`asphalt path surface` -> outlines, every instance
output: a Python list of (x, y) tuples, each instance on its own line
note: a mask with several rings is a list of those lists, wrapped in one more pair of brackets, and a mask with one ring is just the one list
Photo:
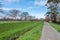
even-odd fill
[(44, 23), (44, 28), (43, 28), (41, 40), (60, 40), (60, 33), (57, 32), (54, 28), (49, 25), (49, 23), (45, 22)]

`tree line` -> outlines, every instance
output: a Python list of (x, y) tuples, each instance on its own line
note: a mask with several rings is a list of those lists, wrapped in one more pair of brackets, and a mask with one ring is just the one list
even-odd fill
[(26, 20), (24, 21), (29, 20), (39, 20), (37, 19), (36, 18), (35, 16), (31, 16), (28, 12), (23, 12), (17, 9), (12, 9), (7, 11), (7, 10), (2, 9), (3, 5), (0, 1), (0, 14), (4, 14), (2, 15), (0, 15), (0, 20)]

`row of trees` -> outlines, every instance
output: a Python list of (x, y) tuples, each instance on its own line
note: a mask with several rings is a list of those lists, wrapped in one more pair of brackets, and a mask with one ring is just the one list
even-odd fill
[(35, 18), (35, 16), (31, 16), (28, 12), (21, 12), (21, 11), (16, 9), (12, 9), (8, 11), (7, 11), (3, 9), (2, 10), (2, 5), (3, 5), (0, 1), (0, 14), (4, 14), (2, 15), (0, 15), (0, 20), (34, 20)]
[(22, 12), (16, 9), (12, 9), (12, 10), (7, 11), (9, 12), (2, 10), (1, 9), (0, 13), (6, 15), (3, 17), (1, 17), (0, 21), (1, 19), (4, 20), (2, 19), (7, 20), (31, 20), (35, 19), (35, 16), (28, 15), (30, 14), (27, 12)]
[[(57, 18), (55, 17), (57, 17), (59, 13), (58, 9), (59, 11), (58, 7), (59, 7), (60, 0), (48, 0), (46, 6), (48, 6), (48, 10), (50, 10), (46, 13), (48, 17), (49, 16), (51, 20), (51, 21), (56, 23), (57, 22)], [(60, 20), (59, 21), (60, 23)]]

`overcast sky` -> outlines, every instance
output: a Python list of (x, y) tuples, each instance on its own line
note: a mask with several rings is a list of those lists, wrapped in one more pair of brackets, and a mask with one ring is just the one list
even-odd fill
[(29, 14), (37, 17), (38, 18), (44, 18), (45, 16), (44, 15), (47, 11), (47, 7), (45, 5), (47, 1), (48, 0), (0, 0), (1, 3), (2, 1), (3, 5), (3, 9), (6, 10), (14, 9), (15, 8), (23, 12), (29, 12)]

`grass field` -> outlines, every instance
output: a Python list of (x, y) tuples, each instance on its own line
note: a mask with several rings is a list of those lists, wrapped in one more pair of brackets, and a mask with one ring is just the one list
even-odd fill
[[(32, 34), (34, 32), (35, 29), (35, 32), (38, 32), (38, 33), (36, 33), (36, 35), (35, 36), (37, 36), (38, 39), (40, 37), (40, 34), (41, 32), (40, 32), (42, 29), (43, 22), (35, 22), (35, 21), (32, 22), (31, 21), (27, 21), (27, 22), (24, 21), (24, 22), (16, 21), (16, 22), (12, 22), (10, 21), (10, 22), (6, 22), (6, 21), (5, 22), (0, 22), (0, 40), (12, 40), (12, 38), (14, 38), (16, 36), (21, 33), (21, 32), (27, 34), (28, 36), (27, 37), (30, 36), (31, 37), (30, 35), (33, 35), (32, 37), (35, 38), (35, 37), (33, 37), (34, 35)], [(26, 32), (26, 33), (24, 31), (27, 29), (28, 29)], [(29, 34), (29, 32), (31, 32), (30, 35), (28, 35)], [(29, 29), (31, 29), (31, 31)], [(28, 30), (30, 31), (28, 32)], [(20, 38), (18, 39), (19, 40)], [(37, 25), (39, 25), (37, 26)], [(36, 26), (36, 27), (35, 27)], [(41, 27), (40, 26), (41, 26)], [(33, 27), (34, 27), (34, 28)]]
[(41, 35), (43, 26), (44, 23), (42, 22), (40, 22), (38, 26), (37, 26), (31, 30), (27, 32), (22, 36), (18, 39), (16, 40), (40, 40)]
[(51, 23), (49, 24), (54, 28), (60, 33), (60, 25), (59, 24)]

